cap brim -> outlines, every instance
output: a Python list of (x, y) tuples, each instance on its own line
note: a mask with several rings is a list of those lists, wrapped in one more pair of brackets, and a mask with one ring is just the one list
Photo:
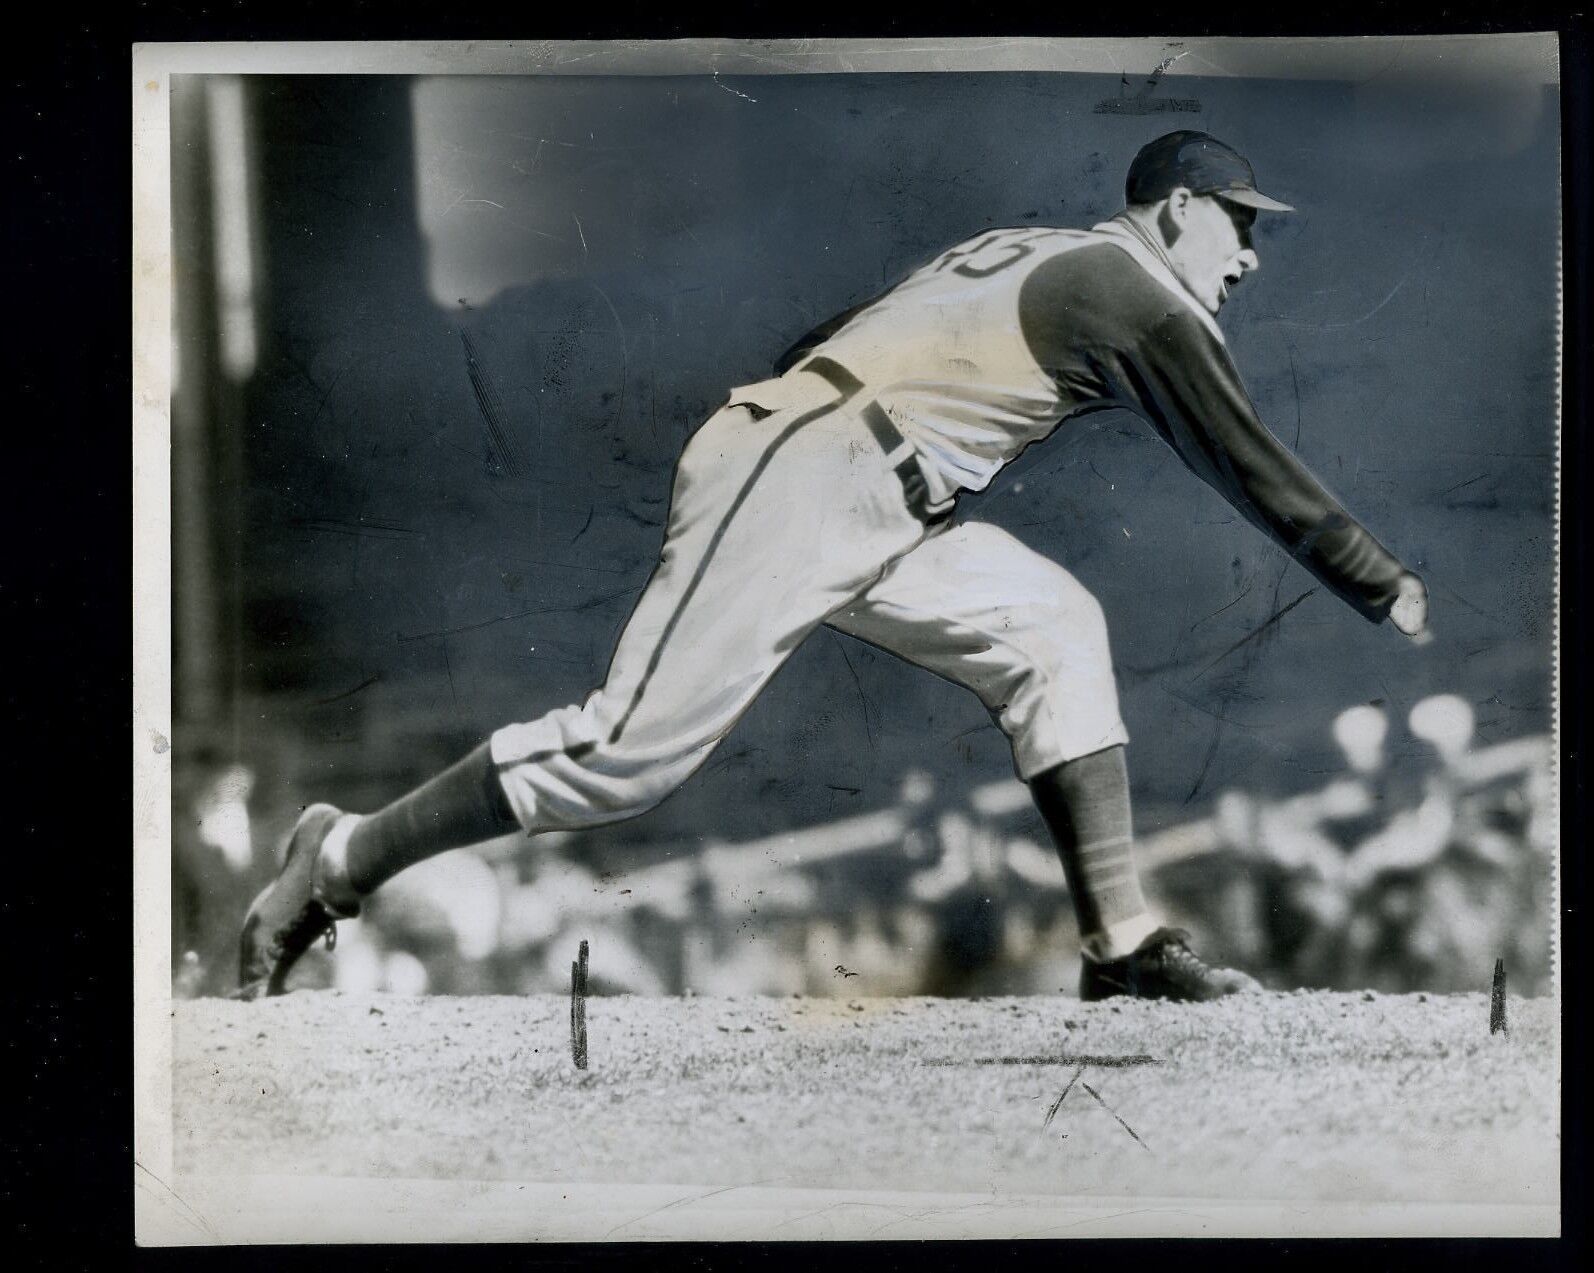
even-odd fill
[(1215, 196), (1246, 206), (1261, 210), (1281, 212), (1291, 212), (1296, 210), (1293, 206), (1271, 198), (1253, 189), (1244, 188), (1213, 190)]

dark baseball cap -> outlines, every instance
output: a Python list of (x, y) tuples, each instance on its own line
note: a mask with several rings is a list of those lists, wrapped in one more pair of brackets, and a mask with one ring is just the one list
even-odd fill
[(1140, 149), (1130, 166), (1124, 191), (1129, 204), (1151, 203), (1165, 198), (1174, 188), (1182, 186), (1199, 195), (1212, 195), (1259, 210), (1294, 211), (1292, 206), (1266, 196), (1256, 189), (1254, 172), (1249, 162), (1230, 146), (1205, 133), (1185, 130), (1165, 134)]

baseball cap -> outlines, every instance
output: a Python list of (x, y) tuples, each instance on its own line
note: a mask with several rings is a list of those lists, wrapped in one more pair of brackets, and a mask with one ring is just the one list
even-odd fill
[(1213, 195), (1253, 208), (1272, 211), (1293, 211), (1294, 207), (1258, 192), (1251, 164), (1232, 147), (1203, 132), (1183, 130), (1166, 134), (1145, 145), (1132, 160), (1125, 185), (1126, 200), (1131, 204), (1155, 202), (1167, 196), (1174, 188), (1182, 186), (1199, 195)]

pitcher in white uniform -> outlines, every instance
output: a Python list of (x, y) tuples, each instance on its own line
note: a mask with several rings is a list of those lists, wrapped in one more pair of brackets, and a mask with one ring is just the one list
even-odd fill
[(1349, 515), (1257, 418), (1214, 319), (1232, 288), (1259, 263), (1249, 233), (1258, 210), (1291, 210), (1257, 191), (1250, 163), (1205, 133), (1176, 132), (1143, 147), (1128, 171), (1125, 212), (1087, 231), (1038, 227), (992, 230), (951, 248), (886, 292), (813, 331), (777, 362), (775, 378), (737, 389), (689, 441), (678, 464), (660, 560), (621, 635), (604, 682), (581, 703), (503, 728), (445, 773), (368, 817), (313, 804), (292, 833), (282, 874), (251, 906), (241, 937), (241, 996), (280, 993), (294, 961), (388, 878), (422, 858), (520, 829), (530, 834), (612, 823), (650, 810), (706, 761), (782, 663), (819, 624), (828, 624), (973, 690), (997, 721), (1056, 841), (1086, 952), (1080, 994), (1206, 1000), (1256, 986), (1244, 973), (1210, 967), (1149, 913), (1134, 865), (1125, 746), (1105, 621), (1099, 604), (1068, 572), (993, 526), (951, 520), (959, 492), (982, 489), (1022, 450), (1087, 411), (1123, 406), (1145, 417), (1191, 469), (1362, 615), (1420, 639), (1426, 631), (1425, 585)]

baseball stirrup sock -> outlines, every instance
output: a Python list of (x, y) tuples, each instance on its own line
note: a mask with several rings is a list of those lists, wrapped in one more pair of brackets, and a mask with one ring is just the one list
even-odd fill
[(499, 780), (487, 743), (483, 743), (456, 764), (373, 815), (362, 818), (349, 834), (344, 863), (347, 880), (358, 894), (370, 893), (400, 871), (438, 853), (488, 840), (519, 829)]
[(1133, 855), (1130, 799), (1124, 746), (1118, 745), (1058, 765), (1031, 780), (1031, 791), (1057, 845), (1086, 953), (1098, 959), (1111, 959), (1129, 952), (1156, 927), (1147, 911)]

